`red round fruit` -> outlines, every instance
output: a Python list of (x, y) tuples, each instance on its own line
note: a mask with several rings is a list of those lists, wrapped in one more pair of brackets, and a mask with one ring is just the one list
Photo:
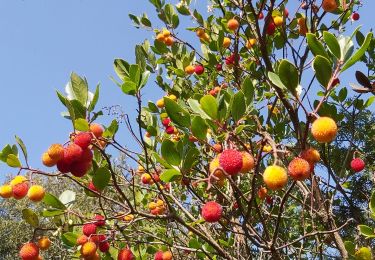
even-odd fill
[(212, 223), (215, 222), (219, 221), (222, 215), (222, 206), (216, 202), (215, 201), (212, 201), (208, 202), (202, 207), (201, 214), (205, 221)]
[(263, 12), (260, 12), (258, 16), (258, 19), (261, 20), (265, 17), (264, 16)]
[(129, 249), (123, 249), (119, 251), (117, 260), (134, 260), (135, 258), (131, 250)]
[(34, 243), (30, 242), (25, 244), (20, 248), (19, 255), (22, 260), (34, 260), (38, 259), (39, 253), (39, 249), (37, 245)]
[(65, 161), (65, 156), (66, 152), (64, 149), (64, 157), (60, 160), (57, 162), (57, 169), (62, 173), (66, 173), (70, 172), (71, 168), (71, 163), (66, 160)]
[(359, 20), (360, 16), (357, 12), (353, 12), (352, 16), (352, 20), (355, 21)]
[(64, 151), (64, 156), (62, 160), (64, 160), (66, 163), (70, 164), (76, 161), (77, 161), (81, 158), (83, 151), (81, 147), (76, 144), (73, 143), (66, 147)]
[(204, 67), (202, 65), (199, 65), (195, 66), (195, 73), (198, 75), (200, 75), (204, 73)]
[(105, 224), (105, 217), (101, 215), (97, 214), (96, 216), (95, 214), (94, 220), (96, 221), (95, 224), (97, 226), (104, 226)]
[(284, 11), (284, 15), (285, 17), (289, 17), (289, 12), (287, 8), (285, 8)]
[(160, 251), (156, 252), (154, 256), (154, 260), (163, 260), (163, 251)]
[(219, 63), (217, 64), (216, 65), (216, 70), (218, 71), (222, 71), (222, 65), (223, 64)]
[(93, 154), (91, 150), (87, 148), (88, 149), (84, 149), (82, 153), (82, 155), (80, 159), (80, 161), (88, 162), (92, 162), (93, 156)]
[(17, 184), (12, 187), (13, 197), (18, 200), (24, 198), (27, 194), (29, 189), (29, 185), (28, 182), (25, 182)]
[(166, 129), (166, 133), (169, 134), (173, 134), (174, 132), (174, 128), (175, 130), (174, 126), (168, 126)]
[(290, 162), (288, 166), (288, 170), (289, 174), (293, 180), (298, 181), (302, 181), (310, 177), (311, 171), (310, 165), (309, 162), (304, 159), (297, 157)]
[(365, 162), (360, 158), (354, 158), (351, 162), (350, 164), (351, 168), (354, 172), (358, 172), (362, 171), (365, 167)]
[(273, 35), (275, 33), (276, 27), (274, 23), (272, 22), (270, 22), (267, 27), (266, 33), (269, 35)]
[(88, 171), (91, 168), (92, 164), (91, 162), (82, 161), (78, 161), (71, 164), (70, 169), (71, 174), (75, 176), (76, 177), (83, 177)]
[(243, 160), (241, 152), (238, 151), (234, 149), (227, 149), (222, 152), (219, 158), (219, 161), (220, 165), (224, 170), (224, 171), (230, 175), (234, 175), (238, 173), (239, 173), (242, 168), (243, 164)]
[(92, 133), (88, 132), (81, 132), (76, 135), (74, 139), (74, 143), (81, 147), (82, 149), (86, 149), (90, 144), (92, 140)]
[(99, 250), (102, 252), (108, 252), (110, 248), (110, 245), (108, 241), (103, 242), (99, 243)]
[(96, 233), (97, 226), (95, 224), (91, 223), (86, 223), (88, 224), (84, 224), (82, 228), (83, 234), (89, 237), (91, 235)]
[(163, 126), (168, 127), (171, 122), (170, 118), (166, 118), (162, 120), (162, 122)]

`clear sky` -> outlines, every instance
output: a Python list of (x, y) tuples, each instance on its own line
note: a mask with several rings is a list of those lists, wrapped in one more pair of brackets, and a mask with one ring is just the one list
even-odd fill
[[(60, 116), (63, 109), (56, 96), (55, 89), (63, 92), (71, 70), (87, 77), (92, 90), (97, 83), (101, 82), (101, 98), (97, 108), (112, 105), (121, 105), (125, 112), (135, 111), (135, 104), (131, 102), (131, 98), (125, 96), (108, 77), (115, 76), (113, 69), (113, 59), (119, 57), (132, 61), (134, 57), (134, 46), (151, 36), (151, 32), (135, 29), (131, 24), (128, 13), (140, 14), (144, 12), (149, 13), (152, 19), (154, 12), (154, 7), (146, 0), (133, 1), (123, 0), (67, 0), (61, 1), (43, 0), (0, 0), (0, 109), (1, 113), (0, 128), (0, 148), (9, 143), (15, 143), (14, 138), (15, 133), (22, 138), (28, 147), (31, 165), (41, 167), (40, 156), (48, 147), (50, 143), (65, 142), (72, 125)], [(368, 30), (373, 24), (372, 12), (375, 8), (374, 0), (363, 1), (366, 7), (360, 11), (361, 17), (359, 24), (366, 24), (364, 31)], [(160, 95), (158, 91), (149, 86), (146, 95), (146, 99), (157, 100)], [(8, 173), (17, 172), (0, 163), (0, 178)], [(118, 136), (123, 142), (127, 143), (126, 131), (123, 125)], [(197, 0), (201, 9), (206, 9), (207, 2), (203, 0)], [(102, 122), (107, 122), (110, 117), (105, 117)]]

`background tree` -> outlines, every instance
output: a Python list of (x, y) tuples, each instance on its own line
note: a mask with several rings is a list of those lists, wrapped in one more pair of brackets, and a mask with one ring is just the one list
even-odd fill
[[(209, 7), (212, 13), (206, 17), (191, 8), (191, 1), (185, 0), (175, 5), (159, 0), (151, 0), (162, 25), (155, 26), (146, 15), (130, 17), (137, 27), (155, 32), (153, 41), (146, 40), (135, 48), (136, 63), (132, 64), (121, 59), (114, 60), (114, 69), (119, 79), (114, 81), (124, 94), (134, 97), (137, 102), (137, 116), (135, 125), (126, 112), (104, 127), (96, 122), (104, 112), (95, 108), (100, 92), (99, 85), (91, 94), (86, 80), (75, 73), (71, 74), (67, 97), (58, 92), (58, 98), (68, 111), (64, 115), (73, 125), (65, 144), (52, 144), (42, 157), (43, 164), (50, 167), (57, 166), (58, 172), (52, 174), (28, 165), (26, 148), (21, 139), (15, 138), (25, 158), (22, 164), (16, 146), (7, 145), (1, 152), (0, 159), (18, 170), (24, 178), (18, 176), (0, 190), (3, 197), (23, 198), (27, 193), (30, 200), (41, 199), (44, 192), (30, 192), (35, 175), (43, 175), (80, 186), (97, 204), (92, 208), (67, 205), (66, 200), (47, 193), (43, 199), (46, 210), (32, 209), (23, 218), (37, 230), (50, 227), (38, 218), (59, 219), (54, 235), (75, 253), (71, 258), (98, 259), (187, 259), (316, 258), (371, 259), (370, 243), (358, 236), (375, 237), (370, 217), (375, 216), (375, 196), (370, 200), (373, 147), (373, 73), (374, 39), (372, 33), (362, 34), (357, 27), (353, 32), (346, 32), (347, 24), (359, 19), (357, 8), (362, 4), (357, 1), (343, 0), (304, 1), (290, 14), (285, 0), (235, 1), (211, 1)], [(150, 84), (150, 79), (166, 94), (160, 99), (146, 104), (141, 96)], [(139, 149), (132, 150), (117, 141), (120, 122), (124, 123)], [(36, 260), (39, 253), (34, 234), (20, 251), (21, 258), (32, 254)], [(340, 82), (341, 72), (355, 75), (360, 86), (349, 88)], [(196, 35), (199, 41), (180, 37), (180, 22), (190, 23), (186, 29)], [(354, 72), (348, 69), (361, 62), (368, 72)], [(121, 160), (114, 160), (114, 152), (120, 152)]]

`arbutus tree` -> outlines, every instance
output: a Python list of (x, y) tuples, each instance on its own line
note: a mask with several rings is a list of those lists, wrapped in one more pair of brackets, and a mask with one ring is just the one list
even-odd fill
[[(375, 215), (375, 196), (371, 196), (374, 149), (373, 145), (374, 119), (371, 107), (374, 97), (374, 40), (372, 32), (363, 35), (358, 26), (352, 33), (344, 29), (359, 19), (360, 1), (346, 0), (301, 1), (296, 5), (284, 0), (268, 0), (249, 1), (241, 0), (209, 1), (210, 16), (204, 17), (190, 0), (182, 1), (175, 5), (161, 0), (150, 0), (162, 25), (155, 27), (147, 15), (129, 15), (136, 27), (154, 31), (152, 42), (148, 40), (135, 47), (136, 63), (118, 59), (114, 61), (118, 90), (136, 99), (136, 124), (132, 124), (127, 113), (119, 116), (138, 146), (133, 150), (118, 142), (119, 118), (106, 126), (99, 124), (103, 111), (95, 109), (99, 97), (100, 87), (91, 94), (86, 79), (72, 73), (68, 87), (69, 96), (58, 93), (58, 98), (67, 110), (65, 117), (71, 121), (73, 129), (64, 144), (52, 144), (42, 156), (43, 165), (58, 168), (49, 172), (32, 167), (28, 164), (26, 147), (20, 138), (15, 139), (25, 159), (20, 160), (17, 145), (6, 145), (1, 152), (0, 160), (19, 170), (15, 179), (0, 188), (2, 198), (22, 199), (26, 196), (33, 202), (43, 201), (44, 210), (23, 209), (22, 216), (35, 229), (32, 237), (21, 246), (19, 255), (23, 259), (40, 259), (43, 250), (48, 249), (48, 241), (38, 238), (52, 236), (60, 239), (72, 251), (72, 258), (95, 259), (228, 259), (341, 258), (372, 259), (371, 238), (375, 237), (372, 220)], [(44, 189), (33, 180), (36, 174), (79, 185), (84, 193), (100, 205), (98, 212), (87, 212), (75, 207), (75, 201), (55, 193)], [(155, 102), (145, 102), (141, 95), (152, 85), (151, 80), (166, 94)], [(347, 74), (357, 81), (352, 87), (340, 83), (340, 74)], [(53, 218), (56, 228), (43, 229), (42, 218)], [(179, 20), (191, 24), (184, 33)], [(182, 38), (190, 34), (200, 41)], [(293, 13), (286, 8), (293, 5)], [(125, 160), (114, 160), (118, 156)]]

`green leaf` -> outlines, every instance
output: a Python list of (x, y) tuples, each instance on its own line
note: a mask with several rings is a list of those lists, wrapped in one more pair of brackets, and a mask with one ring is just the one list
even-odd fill
[(298, 71), (296, 67), (286, 59), (283, 59), (280, 63), (279, 65), (278, 72), (280, 79), (283, 84), (292, 94), (296, 94), (296, 88), (298, 87), (299, 81)]
[(172, 121), (178, 125), (185, 127), (189, 127), (190, 125), (190, 114), (178, 104), (174, 101), (167, 97), (164, 97), (165, 108), (169, 117), (170, 117)]
[(71, 75), (70, 80), (70, 84), (68, 84), (68, 89), (70, 89), (72, 96), (73, 94), (73, 99), (75, 99), (81, 103), (85, 108), (87, 103), (88, 97), (88, 86), (87, 82), (85, 78), (81, 78), (80, 76), (73, 72)]
[(243, 82), (241, 88), (245, 97), (246, 103), (248, 105), (250, 105), (252, 102), (254, 98), (255, 89), (250, 76), (247, 76)]
[(8, 156), (8, 155), (13, 154), (14, 154), (14, 151), (13, 151), (11, 146), (8, 143), (2, 150), (0, 154), (0, 160), (6, 163)]
[(242, 91), (240, 91), (234, 95), (232, 100), (231, 107), (231, 111), (233, 119), (236, 122), (242, 118), (245, 113), (246, 109), (245, 99), (244, 95)]
[(281, 82), (280, 77), (276, 74), (272, 72), (268, 72), (268, 77), (272, 83), (276, 86), (281, 89), (286, 89), (285, 85)]
[(107, 138), (111, 138), (117, 133), (119, 126), (118, 122), (115, 118), (111, 123), (109, 127), (107, 128), (106, 129), (103, 134), (103, 137)]
[(341, 71), (342, 72), (344, 71), (353, 65), (358, 61), (359, 61), (366, 51), (369, 46), (373, 36), (373, 33), (371, 32), (369, 33), (368, 33), (361, 47), (348, 59), (342, 68)]
[(59, 199), (64, 205), (66, 205), (70, 204), (74, 202), (76, 198), (76, 193), (73, 191), (69, 190), (65, 190), (64, 192), (60, 194)]
[(375, 213), (375, 191), (374, 191), (371, 196), (369, 206), (370, 210), (374, 215)]
[(327, 45), (329, 50), (336, 58), (340, 60), (341, 58), (341, 53), (340, 46), (338, 42), (337, 37), (331, 33), (327, 31), (324, 31), (323, 34), (324, 41), (325, 41)]
[(99, 98), (100, 89), (100, 85), (98, 84), (96, 87), (96, 89), (92, 100), (89, 105), (88, 110), (89, 112), (90, 110), (90, 112), (94, 110), (96, 105)]
[(193, 147), (184, 155), (184, 160), (183, 162), (182, 169), (187, 170), (191, 169), (196, 162), (197, 164), (197, 160), (200, 154), (199, 150), (197, 148)]
[(199, 116), (195, 116), (192, 120), (191, 125), (191, 130), (194, 136), (201, 140), (205, 140), (206, 139), (207, 131), (208, 128), (206, 123), (204, 122), (206, 121)]
[(204, 95), (200, 100), (200, 104), (203, 111), (209, 116), (213, 119), (217, 119), (218, 108), (218, 104), (216, 98), (211, 95)]
[(17, 156), (13, 154), (9, 154), (7, 157), (7, 158), (6, 162), (8, 166), (15, 168), (20, 168), (22, 166), (20, 161), (18, 157), (19, 156)]
[(72, 247), (76, 246), (76, 243), (78, 236), (79, 235), (72, 232), (66, 232), (61, 235), (61, 240), (62, 240), (64, 244), (70, 247)]
[(101, 167), (94, 173), (93, 178), (92, 180), (94, 185), (98, 190), (102, 191), (108, 184), (111, 178), (111, 174), (108, 168), (104, 167)]
[(160, 175), (160, 179), (164, 182), (169, 183), (167, 182), (172, 182), (180, 179), (182, 175), (178, 170), (174, 169), (169, 169), (167, 170), (166, 170)]
[(20, 147), (23, 154), (26, 162), (27, 162), (28, 158), (26, 146), (25, 145), (21, 138), (20, 138), (16, 135), (15, 137), (16, 141)]
[(306, 36), (308, 45), (310, 49), (314, 56), (320, 55), (323, 56), (328, 59), (329, 57), (322, 43), (317, 39), (316, 35), (311, 33), (307, 33)]
[[(73, 106), (70, 101), (57, 91), (56, 92), (57, 94), (59, 99), (65, 106), (68, 110), (70, 118), (71, 118), (72, 122), (73, 122), (74, 122), (75, 119), (75, 114)], [(74, 123), (73, 123), (73, 125), (74, 127)]]
[(115, 59), (114, 62), (114, 69), (119, 78), (122, 80), (126, 77), (129, 77), (129, 67), (130, 67), (129, 63), (121, 59)]
[(165, 139), (162, 144), (161, 147), (161, 152), (163, 159), (165, 159), (169, 164), (174, 165), (176, 166), (180, 164), (181, 160), (180, 154), (178, 152), (173, 142), (167, 139)]
[(367, 237), (371, 238), (375, 237), (374, 229), (369, 227), (370, 226), (364, 225), (358, 225), (359, 230), (361, 234)]
[(45, 217), (52, 217), (64, 214), (65, 211), (61, 210), (45, 210), (42, 212), (42, 216)]
[(354, 255), (355, 253), (355, 244), (351, 241), (346, 241), (344, 242), (345, 248), (348, 252), (350, 255)]
[(89, 129), (89, 124), (86, 119), (80, 118), (79, 118), (74, 121), (74, 123), (75, 129), (79, 131), (88, 131)]
[(193, 111), (193, 112), (198, 114), (204, 119), (210, 119), (210, 117), (204, 112), (200, 106), (199, 102), (195, 99), (189, 99), (188, 102), (189, 105)]
[(66, 208), (66, 206), (57, 198), (53, 195), (49, 193), (46, 193), (43, 199), (43, 203), (46, 204), (46, 205), (56, 209), (60, 209), (65, 210)]
[(314, 60), (312, 65), (315, 72), (316, 77), (319, 82), (323, 87), (328, 88), (328, 85), (332, 76), (332, 66), (328, 59), (325, 58), (325, 57), (318, 55), (317, 55)]
[(22, 218), (29, 224), (33, 227), (36, 228), (39, 226), (39, 219), (36, 213), (30, 209), (26, 208), (22, 210)]

